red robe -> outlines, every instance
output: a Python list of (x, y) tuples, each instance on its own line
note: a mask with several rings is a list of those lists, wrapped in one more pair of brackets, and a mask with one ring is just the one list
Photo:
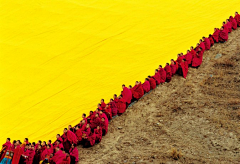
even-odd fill
[(12, 160), (12, 164), (18, 164), (21, 156), (23, 153), (23, 151), (21, 147), (19, 146), (17, 146), (14, 151), (14, 155)]
[(132, 98), (132, 94), (131, 90), (126, 87), (125, 86), (122, 92), (122, 98), (126, 100), (125, 101), (129, 104), (131, 103)]
[(102, 128), (101, 127), (98, 129), (94, 129), (94, 132), (96, 136), (96, 140), (97, 142), (101, 142), (102, 138)]
[(65, 141), (68, 140), (72, 145), (72, 143), (77, 144), (77, 137), (76, 136), (72, 131), (68, 130), (66, 134), (65, 132), (65, 134), (67, 137)]
[(97, 127), (98, 125), (99, 127), (100, 121), (101, 121), (99, 117), (94, 117), (93, 121), (92, 119), (91, 122), (90, 127), (93, 129)]
[(105, 109), (106, 105), (104, 102), (102, 103), (101, 104), (101, 108), (104, 109)]
[(179, 56), (176, 61), (178, 64), (182, 64), (181, 63), (183, 59), (183, 57), (181, 56)]
[(80, 141), (82, 141), (82, 131), (83, 130), (79, 129), (75, 132), (76, 137), (77, 135), (77, 140)]
[[(30, 152), (27, 148), (27, 150), (24, 149), (23, 154), (24, 156), (29, 157), (29, 152)], [(24, 162), (27, 164), (28, 158), (25, 158)]]
[(182, 62), (181, 65), (183, 76), (185, 79), (186, 79), (188, 71), (188, 63), (186, 62)]
[(108, 123), (105, 119), (105, 121), (102, 121), (100, 122), (100, 126), (102, 130), (102, 134), (105, 135), (107, 134), (108, 130)]
[(218, 28), (213, 34), (212, 36), (215, 42), (218, 43), (219, 41), (219, 36), (220, 30)]
[(164, 69), (166, 73), (166, 81), (169, 82), (171, 81), (172, 74), (171, 69), (172, 68), (168, 65), (166, 65)]
[(117, 105), (119, 115), (120, 114), (124, 113), (126, 109), (126, 100), (122, 98), (120, 100), (119, 98)]
[(197, 67), (201, 65), (203, 57), (203, 51), (199, 52), (195, 55), (193, 59), (192, 64), (193, 67)]
[(26, 161), (27, 161), (26, 164), (33, 164), (33, 163), (35, 152), (34, 150), (30, 149), (29, 151), (29, 155)]
[(231, 16), (230, 19), (231, 24), (232, 22), (232, 27), (235, 31), (237, 28), (237, 23), (235, 19)]
[(100, 119), (104, 118), (107, 124), (109, 123), (109, 121), (105, 113), (101, 113), (103, 114), (99, 114)]
[(133, 94), (133, 97), (137, 99), (137, 100), (141, 98), (144, 94), (144, 91), (141, 83), (137, 85), (136, 85), (131, 89)]
[(209, 38), (205, 38), (204, 42), (206, 50), (209, 50), (211, 46), (211, 44)]
[[(86, 136), (89, 136), (91, 132), (91, 128), (87, 128), (82, 132), (86, 134)], [(99, 122), (99, 124), (100, 124), (100, 123)]]
[(153, 78), (149, 78), (150, 88), (152, 90), (156, 88), (156, 82)]
[(171, 68), (172, 76), (175, 75), (177, 70), (176, 69), (176, 64), (171, 64), (170, 66)]
[(228, 33), (232, 32), (232, 23), (231, 22), (227, 22), (226, 24), (228, 29)]
[(71, 154), (69, 155), (75, 158), (75, 162), (76, 164), (79, 160), (78, 150), (76, 146), (75, 148), (71, 148), (69, 152)]
[(161, 80), (159, 72), (155, 73), (156, 74), (152, 77), (155, 79), (157, 85), (159, 85), (161, 82)]
[(145, 81), (142, 86), (145, 93), (149, 92), (150, 90), (150, 85), (149, 81)]
[(204, 42), (201, 42), (199, 46), (201, 48), (202, 48), (203, 53), (204, 52), (206, 48)]
[[(160, 83), (164, 83), (166, 80), (166, 71), (162, 68), (160, 68), (158, 72), (159, 72), (160, 76)], [(182, 57), (181, 56), (181, 58), (182, 58)]]
[(3, 158), (4, 158), (7, 151), (6, 150), (10, 150), (11, 148), (11, 142), (7, 141), (9, 142), (7, 142), (4, 144), (2, 146), (5, 151), (3, 151), (5, 152), (1, 154), (0, 158), (0, 162), (1, 162)]
[(224, 29), (225, 30), (220, 30), (219, 36), (219, 40), (220, 42), (224, 42), (228, 40), (228, 31)]
[(51, 156), (49, 155), (53, 153), (53, 151), (50, 147), (50, 149), (45, 149), (41, 154), (41, 160), (43, 160), (47, 157), (45, 156)]
[(52, 159), (56, 164), (61, 164), (64, 158), (66, 158), (66, 154), (64, 154), (60, 149), (59, 151), (55, 153)]
[(62, 160), (61, 164), (70, 164), (71, 162), (71, 158), (68, 156), (67, 156)]
[(211, 46), (215, 45), (214, 44), (214, 41), (211, 35), (209, 38)]
[(234, 18), (236, 21), (238, 26), (240, 26), (240, 15), (238, 14), (237, 15), (236, 14)]
[(186, 54), (185, 57), (186, 62), (190, 65), (192, 62), (192, 60), (193, 56), (191, 52), (190, 52)]
[(116, 116), (117, 115), (118, 107), (117, 109), (117, 105), (113, 100), (111, 103), (110, 101), (111, 113), (112, 111), (112, 116)]

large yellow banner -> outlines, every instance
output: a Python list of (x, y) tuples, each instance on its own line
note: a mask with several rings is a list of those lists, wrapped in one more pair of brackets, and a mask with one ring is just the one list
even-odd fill
[(172, 58), (176, 58), (177, 53), (184, 52), (191, 46), (195, 46), (199, 39), (213, 32), (213, 27), (220, 27), (223, 21), (240, 8), (240, 0), (196, 0), (192, 1), (182, 0), (173, 0), (169, 1), (157, 0), (39, 0), (32, 1), (28, 0), (0, 0), (0, 132), (0, 143), (4, 142), (7, 137), (23, 140), (27, 136), (31, 141), (54, 139), (57, 133), (62, 133), (62, 130), (70, 124), (74, 125), (80, 121), (82, 113), (87, 113), (91, 110), (95, 110), (102, 97), (107, 101), (115, 94), (119, 94), (123, 83), (127, 85), (132, 84), (137, 80), (143, 80), (148, 75), (152, 75), (160, 63), (164, 65)]

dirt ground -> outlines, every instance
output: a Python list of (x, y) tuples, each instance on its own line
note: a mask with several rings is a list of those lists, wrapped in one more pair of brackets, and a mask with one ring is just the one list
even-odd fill
[[(229, 40), (223, 44), (216, 44), (208, 51), (204, 53), (203, 64), (198, 69), (190, 68), (187, 79), (175, 75), (170, 83), (166, 83), (157, 87), (154, 91), (145, 96), (131, 107), (121, 116), (116, 118), (110, 122), (108, 135), (104, 136), (101, 143), (90, 148), (85, 148), (79, 147), (80, 164), (91, 163), (97, 163), (101, 164), (114, 163), (125, 163), (134, 164), (142, 163), (171, 164), (190, 163), (195, 164), (200, 163), (221, 164), (240, 163), (240, 28), (229, 35)], [(216, 59), (216, 54), (222, 54), (222, 57)]]

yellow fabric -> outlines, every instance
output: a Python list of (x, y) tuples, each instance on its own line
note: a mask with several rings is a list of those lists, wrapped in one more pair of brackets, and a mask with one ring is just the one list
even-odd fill
[(33, 1), (27, 0), (0, 0), (0, 104), (0, 143), (4, 143), (7, 137), (23, 140), (27, 136), (30, 142), (41, 140), (55, 139), (56, 133), (62, 133), (63, 129), (70, 124), (74, 125), (80, 121), (82, 113), (87, 113), (91, 110), (95, 110), (102, 97), (108, 102), (113, 95), (120, 93), (122, 84), (133, 85), (136, 80), (143, 80), (148, 75), (152, 75), (159, 64), (163, 64), (176, 57), (177, 53), (184, 52), (191, 46), (195, 46), (199, 39), (203, 36), (213, 32), (213, 27), (220, 27), (223, 21), (240, 8), (240, 0), (196, 0), (192, 1), (182, 0), (161, 1), (153, 0), (37, 0)]

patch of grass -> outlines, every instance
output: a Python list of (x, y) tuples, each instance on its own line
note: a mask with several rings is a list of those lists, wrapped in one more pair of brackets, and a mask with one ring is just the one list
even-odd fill
[(217, 60), (215, 64), (214, 63), (214, 67), (219, 68), (231, 68), (235, 66), (235, 64), (233, 60), (227, 59), (223, 59), (221, 60)]
[(177, 160), (183, 157), (183, 153), (182, 155), (181, 151), (177, 150), (176, 148), (172, 148), (170, 151), (170, 156), (175, 160)]

